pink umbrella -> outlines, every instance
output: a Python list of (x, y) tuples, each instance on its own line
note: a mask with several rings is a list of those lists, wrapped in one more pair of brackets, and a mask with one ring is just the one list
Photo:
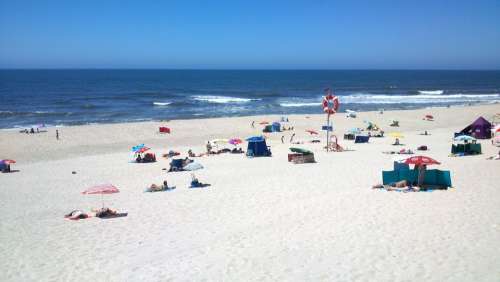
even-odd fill
[(9, 164), (16, 163), (16, 161), (11, 159), (5, 159), (1, 161), (4, 162), (2, 163)]
[(265, 125), (270, 123), (267, 121), (263, 121), (258, 124)]
[(242, 140), (238, 138), (233, 138), (229, 140), (229, 144), (235, 145), (235, 146), (242, 143)]
[(88, 195), (93, 194), (101, 194), (101, 199), (103, 208), (104, 208), (103, 196), (102, 195), (107, 194), (119, 193), (120, 192), (118, 188), (111, 184), (100, 184), (102, 185), (97, 185), (86, 189), (86, 190), (81, 193), (84, 194)]
[(318, 135), (318, 132), (310, 129), (306, 129), (308, 130), (304, 130), (312, 135)]

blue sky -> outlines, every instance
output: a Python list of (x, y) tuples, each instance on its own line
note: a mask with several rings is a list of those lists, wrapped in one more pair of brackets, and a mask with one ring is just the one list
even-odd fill
[(500, 69), (500, 0), (413, 1), (399, 0), (333, 1), (215, 1), (159, 1), (79, 0), (43, 1), (0, 0), (0, 68), (197, 68), (220, 69)]

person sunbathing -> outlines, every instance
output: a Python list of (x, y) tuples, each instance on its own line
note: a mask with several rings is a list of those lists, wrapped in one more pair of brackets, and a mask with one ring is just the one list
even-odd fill
[(192, 180), (191, 179), (191, 184), (190, 188), (201, 188), (206, 187), (211, 185), (209, 184), (199, 182), (198, 178), (193, 174), (191, 174)]
[(150, 193), (151, 192), (162, 191), (163, 189), (163, 187), (159, 185), (153, 183), (149, 188)]
[(116, 215), (118, 211), (107, 208), (102, 208), (96, 211), (96, 217), (103, 218), (101, 217), (106, 217)]
[(191, 157), (196, 157), (196, 156), (190, 148), (188, 151), (188, 156)]
[(372, 186), (372, 189), (385, 189), (388, 191), (412, 192), (413, 191), (417, 192), (421, 189), (418, 187), (412, 187), (410, 182), (408, 182), (405, 180), (401, 180), (401, 181), (390, 183), (389, 185), (377, 184)]
[(84, 219), (89, 217), (88, 214), (87, 214), (80, 210), (74, 210), (72, 211), (64, 216), (64, 217), (68, 219), (75, 220)]

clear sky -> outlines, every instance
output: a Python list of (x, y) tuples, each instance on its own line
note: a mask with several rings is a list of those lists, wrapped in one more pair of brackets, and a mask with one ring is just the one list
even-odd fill
[(178, 1), (72, 0), (0, 0), (0, 68), (179, 68), (242, 69), (500, 69), (500, 0), (414, 0), (404, 0), (284, 1), (234, 0), (222, 1), (212, 0), (198, 1), (182, 0)]

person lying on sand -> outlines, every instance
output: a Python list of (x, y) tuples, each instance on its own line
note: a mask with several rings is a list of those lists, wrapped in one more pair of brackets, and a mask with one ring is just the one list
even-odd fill
[(199, 182), (198, 178), (196, 177), (194, 173), (193, 174), (192, 172), (191, 177), (192, 178), (190, 188), (201, 188), (206, 187), (211, 185), (209, 184)]
[(418, 187), (412, 187), (410, 183), (405, 180), (401, 180), (401, 181), (390, 183), (390, 185), (386, 185), (378, 184), (372, 186), (372, 189), (385, 189), (388, 191), (394, 191), (413, 192), (417, 192), (421, 189)]
[(84, 219), (90, 217), (87, 214), (80, 210), (74, 210), (72, 211), (64, 216), (64, 217), (68, 219), (75, 220)]
[(101, 208), (96, 211), (96, 217), (103, 217), (112, 216), (117, 214), (117, 212), (118, 211), (107, 208)]

